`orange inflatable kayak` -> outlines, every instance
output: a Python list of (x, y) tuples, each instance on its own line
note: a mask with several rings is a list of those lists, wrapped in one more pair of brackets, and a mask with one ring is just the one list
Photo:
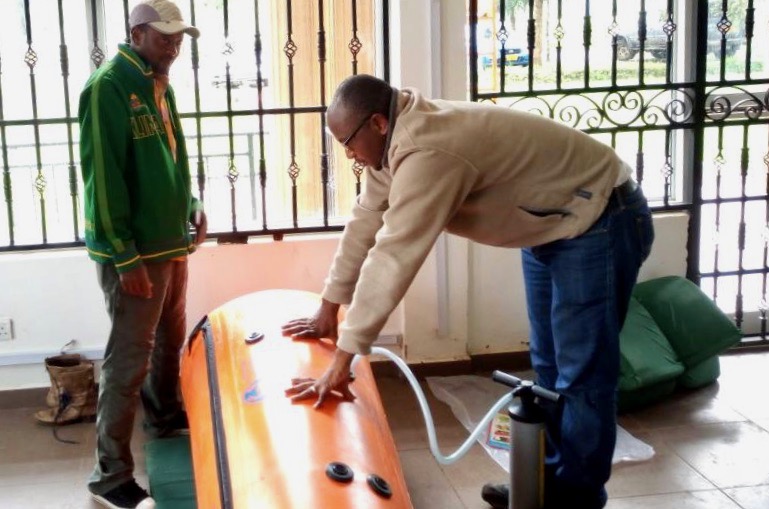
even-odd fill
[(357, 398), (350, 402), (329, 396), (321, 409), (313, 409), (314, 400), (292, 403), (285, 393), (294, 377), (320, 377), (330, 363), (335, 347), (324, 341), (299, 341), (281, 336), (281, 325), (297, 317), (312, 316), (321, 301), (316, 294), (289, 290), (269, 290), (246, 295), (219, 307), (200, 322), (184, 347), (181, 369), (181, 388), (190, 423), (192, 457), (198, 508), (203, 509), (281, 509), (412, 508), (392, 436), (368, 361), (363, 358), (355, 368), (356, 379), (351, 386)]

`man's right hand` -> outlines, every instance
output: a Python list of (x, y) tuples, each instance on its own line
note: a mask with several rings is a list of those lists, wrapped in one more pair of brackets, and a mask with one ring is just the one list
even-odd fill
[(152, 284), (150, 280), (146, 266), (142, 264), (132, 270), (119, 275), (122, 288), (125, 293), (136, 297), (148, 299), (152, 297)]
[(328, 338), (336, 342), (337, 337), (338, 317), (339, 304), (333, 303), (323, 299), (320, 307), (313, 317), (309, 318), (302, 318), (293, 320), (282, 326), (282, 331), (284, 336), (290, 336), (296, 339), (313, 339)]

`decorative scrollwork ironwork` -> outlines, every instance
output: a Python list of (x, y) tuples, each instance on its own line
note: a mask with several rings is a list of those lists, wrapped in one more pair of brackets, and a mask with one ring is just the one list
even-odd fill
[(238, 180), (239, 176), (239, 172), (236, 166), (234, 158), (230, 158), (229, 166), (228, 168), (227, 177), (230, 182), (234, 184)]
[[(528, 96), (516, 99), (515, 101), (507, 105), (510, 108), (529, 112), (529, 113), (541, 116), (553, 118), (551, 106), (548, 103), (544, 96)], [(498, 100), (492, 98), (487, 102), (491, 103), (498, 104)]]
[(629, 91), (608, 93), (603, 100), (603, 115), (616, 126), (628, 126), (634, 124), (638, 119), (642, 118), (644, 110), (644, 97), (639, 90), (631, 90)]
[(716, 156), (713, 160), (713, 162), (716, 168), (717, 173), (720, 173), (726, 164), (726, 160), (723, 155), (722, 151), (719, 150), (718, 154)]
[(721, 34), (724, 35), (731, 29), (732, 23), (727, 16), (725, 12), (722, 17), (716, 25)]
[(565, 32), (562, 25), (560, 21), (559, 21), (554, 31), (554, 35), (558, 43), (558, 46), (560, 46), (562, 41), (565, 36)]
[(356, 162), (353, 163), (352, 168), (353, 173), (358, 181), (359, 181), (365, 167), (356, 161)]
[(348, 45), (348, 48), (353, 56), (356, 56), (360, 51), (363, 45), (359, 38), (356, 36), (351, 39), (351, 40)]
[(572, 127), (580, 129), (626, 128), (655, 126), (668, 127), (682, 127), (692, 125), (694, 108), (693, 93), (687, 89), (668, 89), (646, 90), (629, 89), (627, 90), (588, 94), (580, 93), (561, 95), (542, 95), (521, 97), (508, 104), (513, 108), (552, 118)]
[(47, 181), (42, 173), (40, 173), (36, 176), (35, 180), (35, 184), (34, 184), (37, 191), (40, 195), (43, 195), (45, 191), (47, 185)]
[(29, 46), (25, 54), (24, 60), (27, 65), (32, 72), (38, 60), (38, 56), (31, 46)]
[(705, 102), (706, 106), (705, 115), (707, 119), (714, 121), (725, 121), (743, 118), (754, 120), (759, 119), (765, 112), (769, 111), (769, 89), (764, 93), (763, 98), (745, 88), (736, 86), (718, 87), (711, 90), (706, 94)]
[(347, 49), (349, 49), (353, 56), (357, 56), (363, 46), (363, 44), (357, 36), (356, 36), (349, 40), (351, 41), (347, 45)]
[(296, 163), (295, 161), (292, 161), (288, 168), (287, 172), (292, 181), (295, 183), (301, 171), (299, 167)]
[(96, 68), (100, 67), (103, 62), (105, 58), (105, 54), (99, 47), (95, 45), (91, 52), (90, 57)]
[(574, 127), (589, 128), (595, 128), (601, 126), (603, 118), (602, 110), (593, 99), (585, 95), (569, 97), (573, 99), (578, 96), (581, 104), (566, 104), (567, 96), (558, 100), (554, 105), (555, 119)]
[(670, 125), (676, 127), (688, 125), (693, 121), (694, 105), (693, 96), (691, 91), (680, 89), (673, 89), (671, 90), (661, 90), (647, 101), (642, 118), (644, 125)]
[(501, 24), (499, 30), (496, 35), (497, 39), (499, 40), (501, 44), (505, 44), (509, 36), (509, 34), (504, 24)]
[(673, 38), (672, 37), (677, 28), (676, 24), (673, 20), (672, 15), (669, 16), (665, 23), (663, 24), (662, 29), (667, 36), (669, 40)]
[(293, 40), (290, 36), (284, 46), (284, 53), (291, 61), (296, 54), (299, 49)]
[(671, 157), (667, 155), (665, 163), (660, 170), (661, 174), (665, 180), (669, 180), (673, 176), (674, 170), (672, 164)]

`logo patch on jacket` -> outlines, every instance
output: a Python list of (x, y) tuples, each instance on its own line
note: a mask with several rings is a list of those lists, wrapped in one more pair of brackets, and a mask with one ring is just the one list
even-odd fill
[(132, 93), (129, 97), (129, 99), (130, 105), (133, 110), (136, 110), (142, 107), (143, 105), (140, 100), (136, 94)]
[(133, 135), (133, 139), (137, 140), (161, 134), (163, 131), (159, 120), (151, 114), (144, 114), (142, 115), (137, 115), (130, 118), (131, 127)]

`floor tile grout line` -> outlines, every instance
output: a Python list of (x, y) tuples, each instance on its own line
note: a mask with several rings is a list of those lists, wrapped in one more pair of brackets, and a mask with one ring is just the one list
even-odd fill
[[(675, 448), (671, 446), (667, 439), (663, 438), (661, 439), (669, 451), (675, 455), (678, 458), (686, 465), (703, 478), (706, 482), (710, 483), (713, 489), (720, 490), (721, 488), (711, 479), (683, 457), (678, 452)], [(689, 491), (710, 491), (708, 490), (686, 490)], [(682, 428), (685, 426), (678, 426), (678, 428)]]
[[(709, 477), (683, 458), (673, 449), (671, 449), (674, 454), (679, 457), (682, 461), (715, 487), (714, 488), (722, 492), (726, 489), (753, 488), (757, 486), (763, 486), (766, 484), (736, 486), (722, 487), (717, 485), (716, 482)], [(724, 493), (727, 497), (731, 499), (726, 493)], [(694, 491), (703, 491), (701, 490), (691, 490)]]
[[(745, 506), (741, 505), (741, 504), (722, 489), (718, 489), (725, 497), (731, 501), (738, 507), (741, 509), (747, 509)], [(731, 489), (733, 488), (729, 488), (727, 489)]]

